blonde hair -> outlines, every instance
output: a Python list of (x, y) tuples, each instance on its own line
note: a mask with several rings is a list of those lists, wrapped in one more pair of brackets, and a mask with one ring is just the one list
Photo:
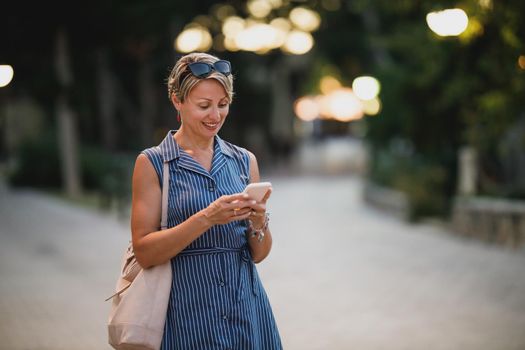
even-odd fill
[[(234, 93), (233, 90), (233, 78), (232, 74), (225, 76), (225, 75), (214, 70), (207, 78), (199, 78), (188, 72), (189, 70), (188, 65), (195, 62), (202, 62), (212, 64), (220, 60), (218, 57), (205, 53), (196, 52), (185, 55), (178, 60), (172, 70), (168, 78), (167, 87), (168, 85), (168, 97), (171, 98), (174, 93), (180, 102), (184, 102), (192, 88), (196, 86), (201, 81), (205, 79), (214, 79), (222, 85), (227, 95), (230, 104), (232, 102)], [(181, 81), (182, 75), (185, 78)]]

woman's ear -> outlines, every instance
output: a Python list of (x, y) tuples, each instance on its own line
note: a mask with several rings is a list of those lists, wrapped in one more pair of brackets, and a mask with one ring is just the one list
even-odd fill
[(179, 111), (181, 106), (181, 102), (180, 101), (177, 97), (175, 93), (174, 92), (171, 96), (171, 100), (175, 108)]

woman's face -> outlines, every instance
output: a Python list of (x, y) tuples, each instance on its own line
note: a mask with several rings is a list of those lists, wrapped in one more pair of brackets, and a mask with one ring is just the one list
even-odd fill
[(176, 106), (180, 112), (183, 127), (197, 136), (208, 137), (212, 137), (216, 135), (222, 126), (229, 111), (229, 102), (228, 97), (222, 85), (214, 79), (203, 79), (190, 91), (185, 101), (181, 103), (174, 101)]

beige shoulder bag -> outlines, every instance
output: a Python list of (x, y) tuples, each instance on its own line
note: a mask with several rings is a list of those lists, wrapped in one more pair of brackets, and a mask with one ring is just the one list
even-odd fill
[[(121, 350), (127, 349), (140, 350), (155, 350), (160, 349), (163, 335), (168, 304), (172, 281), (172, 271), (170, 261), (147, 269), (142, 269), (135, 258), (131, 241), (122, 259), (121, 274), (117, 282), (116, 293), (106, 300), (112, 299), (112, 305), (109, 316), (108, 325), (108, 337), (109, 343), (113, 348)], [(168, 162), (163, 162), (163, 171), (161, 230), (167, 229), (167, 209), (169, 182), (169, 175)]]

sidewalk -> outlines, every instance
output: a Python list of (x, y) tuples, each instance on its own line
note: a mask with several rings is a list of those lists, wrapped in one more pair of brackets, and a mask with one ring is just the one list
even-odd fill
[(120, 255), (126, 245), (128, 232), (127, 223), (119, 223), (112, 217), (105, 216), (32, 191), (8, 192), (4, 189), (0, 194), (0, 302), (0, 349), (10, 350), (25, 349), (59, 350), (64, 349), (107, 349), (105, 322), (110, 304), (103, 300), (112, 293), (119, 267)]
[[(525, 350), (525, 255), (523, 250), (513, 251), (458, 237), (431, 225), (407, 225), (366, 206), (361, 202), (361, 182), (348, 177), (270, 177), (275, 189), (269, 205), (274, 243), (273, 252), (258, 268), (276, 315), (285, 349), (296, 350), (330, 349), (397, 350), (425, 349)], [(129, 233), (128, 222), (119, 222), (113, 217), (80, 208), (34, 191), (0, 191), (0, 349), (107, 349), (105, 325), (109, 304), (103, 301), (113, 289), (121, 254), (127, 242)]]

